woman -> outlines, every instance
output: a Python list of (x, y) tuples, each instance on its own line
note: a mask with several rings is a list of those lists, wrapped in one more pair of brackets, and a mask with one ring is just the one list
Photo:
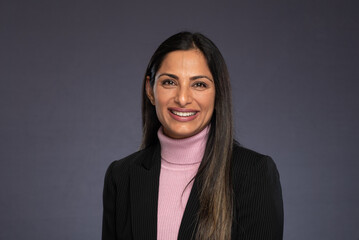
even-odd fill
[(141, 150), (123, 159), (112, 163), (106, 173), (103, 197), (104, 210), (102, 240), (117, 239), (222, 239), (282, 239), (283, 229), (283, 210), (281, 190), (277, 169), (271, 158), (241, 147), (233, 139), (230, 83), (226, 65), (221, 54), (215, 45), (206, 37), (198, 33), (181, 32), (170, 37), (161, 44), (152, 57), (147, 68), (143, 85), (142, 110), (143, 137)]

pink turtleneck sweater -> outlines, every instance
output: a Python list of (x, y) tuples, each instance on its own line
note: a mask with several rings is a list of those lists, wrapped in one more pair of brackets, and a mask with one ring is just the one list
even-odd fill
[(158, 136), (161, 146), (161, 167), (159, 183), (158, 208), (157, 237), (158, 240), (173, 240), (177, 239), (178, 234), (182, 218), (193, 183), (193, 180), (189, 186), (186, 186), (196, 174), (204, 153), (209, 131), (209, 127), (207, 127), (197, 134), (191, 137), (183, 139), (175, 139), (167, 137), (163, 133), (162, 128), (159, 129)]

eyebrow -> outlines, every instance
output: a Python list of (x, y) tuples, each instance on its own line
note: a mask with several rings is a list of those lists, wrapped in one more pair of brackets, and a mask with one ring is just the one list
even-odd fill
[[(195, 80), (203, 78), (205, 78), (212, 82), (213, 82), (213, 80), (207, 76), (203, 75), (197, 75), (199, 76), (194, 76), (189, 79), (191, 80)], [(173, 74), (167, 73), (163, 73), (161, 74), (156, 78), (160, 78), (162, 76), (167, 76), (173, 78), (177, 80), (179, 79), (179, 77)]]

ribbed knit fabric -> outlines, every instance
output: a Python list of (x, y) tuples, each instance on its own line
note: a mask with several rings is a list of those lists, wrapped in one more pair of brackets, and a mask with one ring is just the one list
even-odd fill
[(163, 134), (162, 128), (159, 129), (158, 136), (161, 146), (161, 169), (159, 183), (158, 208), (157, 240), (171, 240), (177, 239), (178, 233), (183, 215), (189, 196), (193, 184), (193, 180), (187, 187), (187, 185), (196, 174), (204, 153), (208, 135), (209, 127), (207, 127), (199, 133), (191, 137), (183, 139), (173, 139), (168, 137)]
[[(157, 233), (158, 196), (159, 178), (161, 170), (161, 162), (160, 145), (156, 142), (155, 144), (112, 163), (108, 168), (106, 172), (103, 196), (103, 219), (102, 240), (139, 239), (156, 239)], [(279, 175), (274, 161), (269, 157), (234, 144), (232, 158), (232, 172), (235, 210), (232, 228), (232, 239), (251, 240), (283, 240), (283, 207), (282, 194)], [(192, 188), (193, 194), (188, 200), (178, 236), (178, 240), (189, 240), (196, 232), (196, 217), (199, 210), (198, 195), (198, 188)], [(164, 230), (166, 225), (160, 223)], [(165, 231), (160, 228), (160, 234)]]

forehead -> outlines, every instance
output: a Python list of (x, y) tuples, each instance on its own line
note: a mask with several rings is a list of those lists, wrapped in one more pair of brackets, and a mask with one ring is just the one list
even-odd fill
[(211, 75), (207, 62), (203, 54), (200, 50), (196, 49), (192, 49), (190, 50), (180, 50), (171, 52), (167, 54), (162, 63), (157, 73), (159, 74), (165, 72), (169, 71), (172, 73), (181, 73), (202, 74)]

